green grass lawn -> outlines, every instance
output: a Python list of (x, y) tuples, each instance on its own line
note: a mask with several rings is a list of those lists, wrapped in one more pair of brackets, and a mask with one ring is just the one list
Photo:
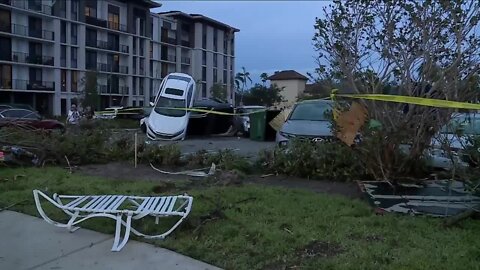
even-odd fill
[[(245, 185), (241, 187), (210, 187), (191, 190), (183, 183), (165, 193), (176, 194), (187, 192), (194, 197), (193, 209), (187, 221), (165, 240), (153, 243), (226, 269), (281, 269), (295, 267), (308, 269), (480, 269), (480, 222), (473, 220), (466, 220), (457, 227), (446, 229), (441, 226), (441, 219), (394, 215), (376, 216), (366, 202), (338, 196), (326, 195), (303, 191), (252, 185)], [(156, 182), (140, 181), (133, 182), (108, 180), (69, 173), (61, 168), (29, 169), (2, 169), (0, 171), (0, 208), (26, 199), (25, 203), (11, 209), (33, 215), (37, 215), (32, 196), (31, 189), (40, 189), (63, 194), (121, 194), (154, 195), (161, 189)], [(107, 233), (114, 233), (114, 221), (107, 219), (96, 219), (83, 224), (84, 227)], [(218, 205), (224, 206), (225, 217), (209, 221), (199, 228), (200, 217), (211, 212)], [(152, 220), (145, 220), (133, 225), (150, 232), (159, 231), (159, 226), (155, 226)], [(60, 212), (48, 207), (48, 213), (59, 219), (64, 219)]]

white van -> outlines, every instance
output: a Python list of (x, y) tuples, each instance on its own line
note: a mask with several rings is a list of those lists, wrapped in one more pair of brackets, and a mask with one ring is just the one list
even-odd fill
[(196, 85), (194, 79), (187, 74), (179, 73), (171, 73), (164, 78), (158, 90), (152, 110), (148, 118), (146, 128), (147, 137), (152, 140), (184, 140), (186, 133), (189, 119), (191, 112), (186, 108), (192, 108), (196, 94)]

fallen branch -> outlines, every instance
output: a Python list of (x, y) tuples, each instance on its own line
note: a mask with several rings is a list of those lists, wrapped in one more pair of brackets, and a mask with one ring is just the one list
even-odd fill
[(71, 165), (67, 156), (65, 154), (64, 156), (66, 161), (69, 169), (70, 174), (72, 174), (73, 173)]
[[(445, 220), (443, 224), (444, 227), (449, 227), (454, 225), (460, 222), (461, 221), (473, 216), (474, 215), (477, 213), (478, 213), (474, 208), (467, 210), (456, 215), (448, 218), (446, 219)], [(475, 208), (480, 206), (480, 205), (477, 205)]]

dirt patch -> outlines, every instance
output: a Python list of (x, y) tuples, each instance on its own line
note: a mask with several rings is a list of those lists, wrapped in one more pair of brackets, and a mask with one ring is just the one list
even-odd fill
[[(185, 180), (196, 179), (187, 176), (179, 175), (169, 175), (163, 174), (154, 170), (148, 165), (142, 164), (138, 164), (137, 168), (134, 168), (133, 164), (126, 162), (112, 162), (114, 163), (102, 164), (98, 164), (82, 166), (78, 167), (78, 172), (86, 175), (99, 177), (116, 180), (141, 180), (158, 181), (169, 182), (177, 180)], [(181, 168), (177, 168), (176, 170), (181, 170)]]
[(333, 257), (344, 252), (343, 247), (336, 243), (332, 242), (328, 242), (320, 241), (316, 240), (311, 242), (302, 248), (297, 250), (297, 254), (301, 259), (310, 258), (316, 258), (320, 257), (324, 258)]
[[(141, 180), (165, 182), (177, 182), (182, 180), (192, 182), (191, 187), (204, 184), (219, 185), (223, 186), (240, 185), (243, 183), (250, 183), (263, 185), (302, 189), (315, 192), (342, 195), (351, 198), (361, 198), (362, 195), (355, 183), (349, 183), (328, 181), (312, 180), (286, 176), (271, 176), (263, 178), (258, 175), (240, 175), (236, 172), (221, 172), (207, 182), (206, 178), (183, 176), (185, 175), (169, 175), (163, 174), (152, 169), (149, 165), (139, 164), (136, 169), (130, 162), (112, 162), (114, 163), (89, 165), (78, 167), (77, 171), (86, 175), (99, 177), (116, 180)], [(174, 169), (164, 169), (168, 171), (179, 171), (183, 168), (176, 168)], [(158, 191), (162, 190), (165, 191), (163, 187), (159, 187)]]

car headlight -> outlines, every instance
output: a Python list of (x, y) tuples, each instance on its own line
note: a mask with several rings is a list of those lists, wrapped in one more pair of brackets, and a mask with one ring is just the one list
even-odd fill
[(293, 134), (280, 131), (279, 134), (284, 137), (289, 139), (294, 138), (297, 136)]

